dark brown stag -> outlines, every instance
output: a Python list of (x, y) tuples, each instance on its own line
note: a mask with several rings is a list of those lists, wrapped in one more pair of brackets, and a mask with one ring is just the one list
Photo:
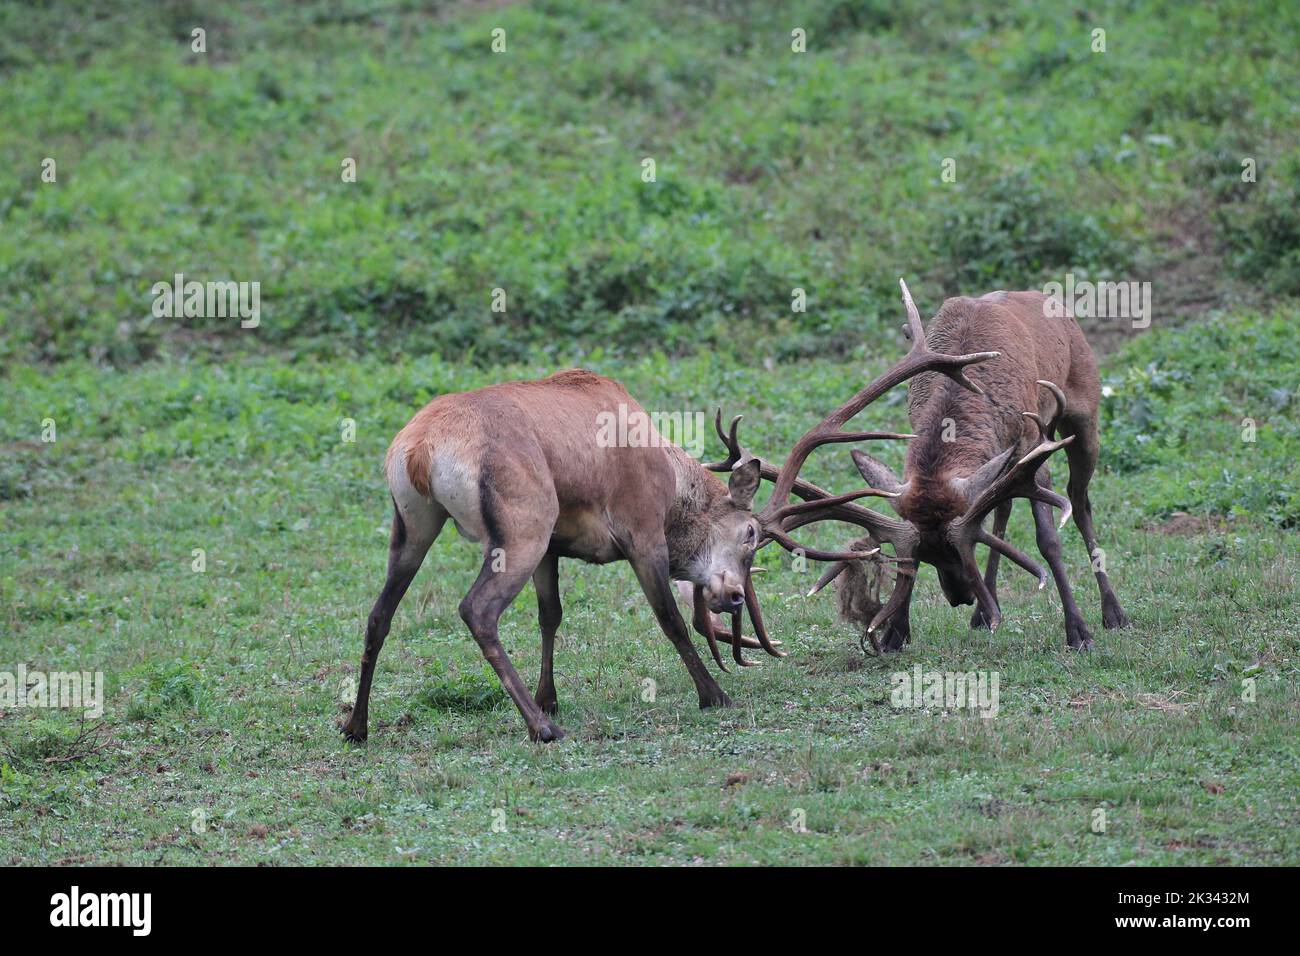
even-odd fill
[[(920, 562), (935, 566), (945, 595), (952, 605), (979, 603), (971, 625), (996, 628), (1002, 620), (995, 587), (1000, 554), (1047, 582), (1042, 568), (1002, 538), (1015, 497), (1031, 500), (1039, 550), (1050, 567), (1063, 602), (1067, 642), (1072, 648), (1089, 649), (1093, 642), (1066, 577), (1051, 507), (1062, 508), (1062, 526), (1072, 513), (1089, 550), (1101, 595), (1104, 627), (1120, 627), (1128, 623), (1108, 579), (1093, 529), (1088, 489), (1098, 455), (1097, 413), (1101, 390), (1094, 357), (1073, 317), (1052, 317), (1044, 306), (1047, 296), (1035, 292), (993, 293), (977, 299), (948, 299), (926, 334), (905, 282), (900, 281), (912, 345), (909, 354), (806, 434), (791, 457), (827, 442), (856, 440), (840, 430), (846, 421), (892, 387), (909, 378), (909, 416), (914, 429), (902, 481), (884, 464), (861, 450), (852, 452), (859, 471), (876, 493), (889, 498), (898, 519), (846, 502), (818, 514), (858, 525), (869, 533), (853, 546), (868, 552), (883, 541), (893, 546), (897, 580), (889, 599), (866, 625), (866, 635), (878, 649), (897, 650), (910, 638), (909, 605)], [(763, 464), (761, 476), (775, 480), (774, 501), (794, 493), (809, 502), (829, 502), (831, 493), (802, 481), (779, 480), (777, 471)], [(1065, 448), (1070, 470), (1067, 499), (1053, 491), (1045, 461), (1059, 448)], [(832, 564), (812, 591), (818, 590), (849, 565), (844, 559)], [(745, 459), (733, 427), (726, 440), (733, 451), (726, 465)], [(991, 549), (983, 578), (974, 553), (978, 543)], [(989, 513), (995, 513), (991, 532), (982, 527)], [(959, 357), (946, 352), (977, 349)]]

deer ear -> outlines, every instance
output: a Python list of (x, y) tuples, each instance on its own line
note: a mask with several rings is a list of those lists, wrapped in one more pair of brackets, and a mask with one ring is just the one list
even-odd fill
[(759, 486), (761, 465), (757, 458), (752, 458), (732, 470), (729, 480), (729, 492), (732, 503), (738, 508), (747, 510), (751, 508), (753, 498)]
[(854, 462), (861, 474), (870, 487), (895, 494), (901, 494), (904, 486), (888, 466), (864, 452), (855, 449), (851, 453)]
[(966, 497), (968, 502), (972, 502), (996, 480), (1006, 469), (1012, 456), (1016, 450), (1017, 446), (1013, 445), (986, 463), (974, 474), (964, 479), (960, 479), (956, 482)]

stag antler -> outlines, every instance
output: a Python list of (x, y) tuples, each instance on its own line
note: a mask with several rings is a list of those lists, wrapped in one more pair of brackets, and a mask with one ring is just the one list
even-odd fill
[[(758, 547), (774, 540), (788, 550), (818, 561), (841, 561), (863, 556), (861, 552), (848, 553), (823, 551), (798, 544), (790, 537), (789, 532), (805, 524), (837, 517), (845, 521), (844, 515), (858, 513), (858, 520), (851, 522), (870, 527), (875, 512), (849, 504), (865, 496), (891, 497), (894, 493), (869, 487), (846, 495), (835, 495), (797, 476), (789, 482), (791, 489), (802, 501), (781, 504), (774, 491), (765, 508), (756, 516), (763, 528), (763, 537)], [(761, 478), (779, 483), (789, 464), (780, 469), (756, 457), (739, 443), (738, 427), (743, 415), (734, 417), (727, 431), (722, 428), (722, 412), (719, 407), (715, 416), (715, 429), (728, 453), (725, 458), (705, 465), (707, 469), (717, 472), (727, 472), (751, 460), (759, 460)], [(891, 432), (839, 433), (825, 440), (836, 442), (873, 438), (907, 439), (915, 436)], [(893, 524), (891, 520), (879, 514), (879, 520)], [(844, 506), (852, 510), (840, 511)]]
[[(867, 530), (882, 529), (895, 535), (905, 530), (902, 523), (871, 510), (850, 503), (828, 508), (828, 514), (788, 522), (787, 532), (812, 521), (831, 519), (857, 525)], [(742, 415), (733, 419), (729, 434), (721, 428), (721, 408), (715, 418), (715, 428), (720, 439), (729, 452), (725, 459), (704, 465), (710, 470), (722, 472), (731, 471), (737, 464), (756, 458), (739, 443), (735, 432)], [(806, 501), (824, 501), (833, 497), (832, 493), (802, 478), (796, 478), (792, 490), (795, 495)], [(774, 483), (780, 474), (780, 469), (766, 461), (759, 459), (761, 478)]]
[[(903, 278), (899, 282), (908, 318), (908, 331), (912, 344), (907, 355), (859, 391), (855, 395), (800, 437), (780, 469), (771, 469), (760, 462), (760, 474), (775, 484), (766, 507), (757, 516), (765, 534), (761, 544), (774, 540), (787, 550), (800, 552), (814, 560), (835, 562), (860, 559), (864, 552), (827, 552), (800, 546), (788, 533), (801, 525), (823, 520), (843, 520), (865, 528), (881, 540), (896, 544), (915, 532), (908, 525), (850, 503), (865, 496), (895, 497), (897, 493), (870, 487), (848, 495), (834, 496), (798, 478), (800, 470), (815, 449), (826, 444), (885, 439), (911, 439), (915, 435), (892, 432), (844, 432), (845, 424), (888, 390), (922, 372), (937, 371), (979, 395), (983, 391), (965, 375), (966, 366), (996, 358), (1001, 353), (992, 351), (955, 356), (933, 351), (926, 344), (921, 318)], [(720, 408), (715, 419), (715, 427), (728, 452), (726, 459), (705, 466), (716, 471), (728, 471), (754, 457), (741, 446), (738, 439), (739, 416), (733, 419), (728, 433), (722, 433)], [(791, 492), (798, 493), (805, 503), (790, 504)]]
[(1022, 412), (1022, 416), (1032, 420), (1037, 424), (1041, 440), (1052, 440), (1065, 414), (1067, 405), (1064, 393), (1056, 384), (1046, 380), (1037, 380), (1036, 384), (1049, 390), (1056, 400), (1057, 410), (1049, 422), (1045, 423), (1037, 413), (1028, 411)]
[[(795, 485), (800, 470), (812, 451), (824, 444), (888, 438), (908, 439), (916, 436), (904, 434), (871, 432), (848, 433), (841, 430), (846, 423), (888, 390), (922, 372), (937, 370), (976, 394), (982, 394), (982, 389), (966, 376), (964, 367), (998, 357), (1000, 352), (988, 351), (956, 356), (935, 352), (927, 346), (920, 317), (904, 280), (900, 279), (902, 298), (908, 314), (908, 327), (912, 345), (907, 355), (807, 432), (796, 443), (777, 477), (769, 507), (784, 505)], [(893, 496), (887, 492), (882, 496)]]
[[(760, 476), (774, 483), (773, 494), (758, 517), (765, 531), (759, 547), (771, 540), (790, 551), (800, 550), (808, 557), (834, 564), (810, 593), (814, 593), (837, 575), (847, 563), (879, 552), (879, 547), (872, 551), (831, 552), (802, 548), (789, 535), (800, 526), (825, 520), (837, 520), (864, 528), (875, 541), (892, 544), (898, 573), (891, 597), (868, 627), (866, 633), (877, 647), (876, 632), (906, 604), (914, 583), (920, 534), (910, 522), (896, 520), (852, 502), (864, 496), (899, 497), (899, 492), (871, 487), (849, 495), (836, 496), (799, 477), (799, 471), (814, 450), (824, 444), (891, 438), (906, 440), (917, 436), (899, 433), (842, 431), (845, 424), (888, 390), (922, 372), (937, 371), (978, 395), (983, 390), (966, 376), (966, 367), (998, 357), (996, 350), (954, 356), (933, 351), (926, 342), (920, 315), (903, 278), (899, 282), (907, 317), (905, 333), (912, 345), (906, 355), (802, 436), (779, 469), (760, 461)], [(1044, 442), (1009, 469), (1011, 449), (985, 468), (990, 470), (984, 491), (994, 491), (987, 503), (980, 498), (968, 513), (970, 550), (976, 541), (996, 550), (1038, 578), (1041, 588), (1046, 582), (1046, 571), (1016, 548), (978, 526), (1000, 497), (1019, 492), (1060, 506), (1061, 497), (1045, 489), (1022, 489), (1016, 477), (1030, 463), (1037, 461), (1065, 443)], [(728, 453), (726, 458), (705, 466), (715, 471), (729, 471), (754, 457), (738, 442), (739, 415), (724, 434), (720, 408), (715, 419), (715, 428)], [(1031, 413), (1041, 429), (1052, 430), (1063, 415), (1064, 397), (1052, 386), (1061, 408), (1048, 426)], [(789, 503), (791, 493), (804, 500), (799, 504)]]
[(1056, 399), (1058, 411), (1046, 425), (1035, 412), (1022, 412), (1023, 416), (1033, 420), (1039, 428), (1040, 440), (1036, 446), (1012, 464), (1012, 457), (1018, 446), (1014, 444), (988, 463), (968, 480), (967, 491), (970, 503), (965, 514), (957, 520), (960, 525), (977, 526), (989, 512), (1001, 502), (1014, 497), (1022, 497), (1047, 503), (1062, 510), (1060, 526), (1064, 526), (1072, 514), (1072, 505), (1068, 498), (1037, 484), (1035, 475), (1046, 459), (1055, 451), (1071, 443), (1075, 436), (1071, 435), (1057, 441), (1049, 440), (1065, 413), (1065, 396), (1054, 383), (1041, 380), (1036, 383), (1049, 390)]
[(763, 650), (773, 657), (783, 657), (787, 655), (776, 648), (770, 639), (766, 631), (756, 592), (752, 582), (752, 574), (755, 569), (751, 569), (751, 574), (746, 576), (744, 588), (746, 605), (753, 627), (755, 636)]
[[(761, 648), (774, 657), (786, 657), (786, 653), (779, 649), (780, 641), (772, 641), (767, 634), (751, 575), (764, 572), (763, 567), (752, 567), (745, 580), (745, 605), (753, 624), (755, 636), (740, 635), (740, 644), (746, 648)], [(706, 609), (702, 613), (699, 608), (703, 598), (696, 598), (695, 585), (680, 580), (677, 584), (680, 594), (690, 602), (692, 609), (692, 620), (696, 631), (713, 643), (717, 643), (724, 634), (719, 630), (721, 618)], [(733, 655), (736, 636), (733, 632), (727, 639), (733, 642)]]

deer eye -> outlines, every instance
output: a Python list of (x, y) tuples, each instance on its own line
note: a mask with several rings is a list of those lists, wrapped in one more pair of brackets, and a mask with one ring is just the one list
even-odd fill
[(751, 547), (755, 545), (757, 540), (757, 532), (754, 525), (750, 524), (747, 528), (747, 533), (745, 541), (745, 545)]

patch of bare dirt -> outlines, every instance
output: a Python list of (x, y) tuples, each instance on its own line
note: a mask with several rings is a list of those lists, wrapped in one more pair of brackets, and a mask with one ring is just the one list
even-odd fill
[(1151, 282), (1150, 324), (1144, 329), (1135, 329), (1128, 319), (1098, 318), (1078, 320), (1088, 341), (1099, 355), (1114, 352), (1131, 339), (1151, 329), (1172, 327), (1198, 319), (1211, 311), (1239, 301), (1239, 294), (1228, 278), (1228, 271), (1218, 247), (1215, 225), (1215, 203), (1204, 196), (1199, 201), (1172, 208), (1146, 210), (1153, 223), (1151, 241), (1157, 252), (1149, 274), (1131, 277)]
[(1228, 517), (1217, 515), (1200, 516), (1182, 512), (1174, 512), (1164, 523), (1147, 523), (1148, 530), (1155, 530), (1167, 535), (1175, 535), (1192, 536), (1225, 530), (1230, 524)]

